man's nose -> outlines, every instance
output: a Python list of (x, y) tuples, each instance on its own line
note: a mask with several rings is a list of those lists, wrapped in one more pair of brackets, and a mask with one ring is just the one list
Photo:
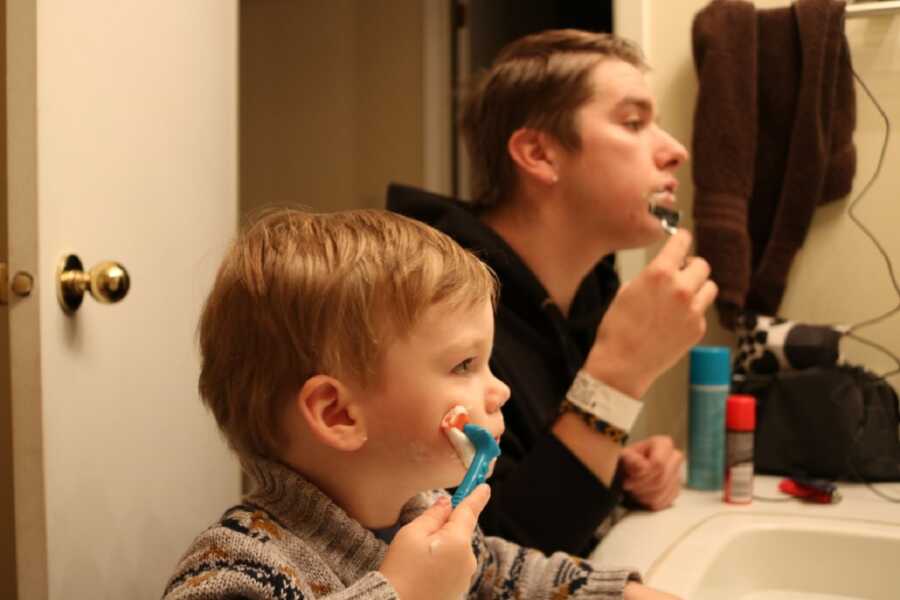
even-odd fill
[(661, 140), (660, 147), (657, 153), (657, 158), (658, 166), (662, 169), (671, 170), (675, 169), (687, 161), (689, 157), (689, 152), (679, 141), (670, 134), (664, 130), (660, 129)]

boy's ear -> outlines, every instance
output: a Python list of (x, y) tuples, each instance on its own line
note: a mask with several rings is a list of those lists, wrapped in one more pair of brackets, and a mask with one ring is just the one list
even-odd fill
[(306, 381), (296, 397), (297, 406), (309, 429), (319, 441), (333, 448), (344, 451), (353, 451), (361, 448), (367, 438), (365, 423), (356, 399), (347, 386), (337, 379), (326, 375), (315, 375)]
[(520, 128), (511, 135), (508, 141), (507, 148), (512, 160), (522, 172), (548, 186), (554, 184), (558, 181), (557, 162), (558, 149), (548, 134), (534, 129), (526, 128)]

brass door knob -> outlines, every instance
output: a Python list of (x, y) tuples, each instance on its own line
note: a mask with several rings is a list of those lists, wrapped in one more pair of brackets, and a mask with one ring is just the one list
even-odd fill
[(115, 303), (124, 298), (130, 288), (130, 277), (124, 266), (114, 261), (105, 261), (97, 264), (87, 272), (83, 271), (83, 266), (77, 255), (72, 254), (64, 257), (60, 262), (57, 272), (57, 294), (58, 300), (64, 312), (71, 314), (78, 310), (82, 302), (85, 291), (89, 292), (94, 299), (102, 303)]

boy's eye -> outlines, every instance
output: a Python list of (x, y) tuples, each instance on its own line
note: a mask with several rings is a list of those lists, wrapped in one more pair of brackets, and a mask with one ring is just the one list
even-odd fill
[(644, 125), (644, 121), (640, 119), (633, 119), (625, 122), (625, 127), (634, 131), (640, 131)]
[(453, 368), (452, 372), (455, 374), (464, 374), (470, 372), (474, 362), (474, 357), (470, 357), (462, 361)]

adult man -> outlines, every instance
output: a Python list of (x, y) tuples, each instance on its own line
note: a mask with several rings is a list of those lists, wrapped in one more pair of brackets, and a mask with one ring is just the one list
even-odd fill
[(492, 498), (480, 521), (484, 530), (548, 552), (559, 550), (585, 555), (596, 544), (595, 531), (620, 501), (623, 488), (640, 504), (656, 510), (670, 505), (680, 489), (679, 472), (683, 457), (668, 437), (658, 436), (622, 448), (642, 396), (658, 376), (673, 365), (705, 334), (705, 313), (717, 292), (705, 260), (688, 256), (692, 236), (680, 229), (636, 278), (621, 287), (613, 263), (613, 252), (650, 245), (665, 236), (658, 219), (648, 212), (648, 198), (667, 206), (675, 203), (676, 169), (688, 158), (685, 148), (657, 125), (655, 103), (643, 76), (645, 68), (639, 49), (617, 37), (574, 30), (557, 30), (526, 36), (505, 48), (467, 101), (462, 119), (475, 179), (475, 193), (471, 206), (404, 187), (392, 186), (387, 207), (432, 224), (475, 252), (494, 269), (502, 283), (491, 368), (513, 391), (504, 411), (507, 426), (492, 486)]

